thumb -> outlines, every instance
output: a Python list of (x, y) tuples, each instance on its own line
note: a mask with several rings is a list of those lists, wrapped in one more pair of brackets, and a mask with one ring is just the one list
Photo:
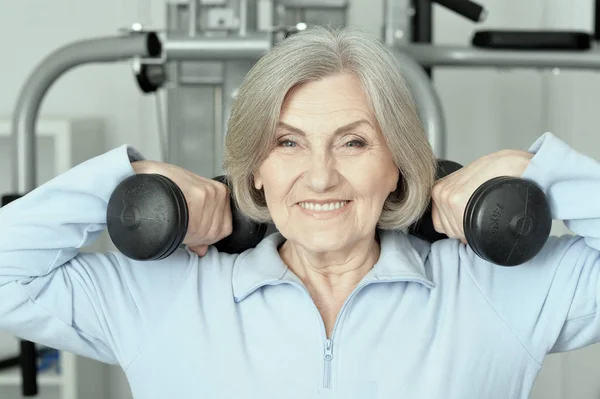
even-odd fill
[(193, 252), (194, 252), (201, 257), (205, 256), (208, 251), (208, 245), (201, 245), (197, 246), (189, 247), (189, 249)]

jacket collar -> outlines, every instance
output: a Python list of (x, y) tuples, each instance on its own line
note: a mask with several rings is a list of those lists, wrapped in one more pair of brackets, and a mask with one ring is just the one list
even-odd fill
[[(381, 252), (379, 260), (363, 279), (361, 284), (365, 285), (374, 282), (412, 281), (420, 283), (431, 289), (435, 285), (425, 271), (424, 261), (429, 253), (430, 244), (415, 237), (409, 236), (402, 232), (379, 231)], [(279, 246), (284, 243), (285, 239), (278, 231), (264, 238), (255, 248), (246, 251), (238, 256), (234, 265), (232, 281), (234, 299), (237, 303), (243, 300), (256, 290), (264, 286), (295, 282), (302, 285), (301, 281), (287, 266), (282, 260), (278, 252)]]

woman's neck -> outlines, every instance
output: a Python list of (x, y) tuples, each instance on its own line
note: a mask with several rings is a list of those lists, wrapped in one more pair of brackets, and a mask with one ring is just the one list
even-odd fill
[(301, 280), (307, 288), (323, 318), (329, 336), (332, 331), (338, 313), (346, 299), (363, 278), (373, 267), (380, 255), (380, 248), (378, 240), (370, 238), (358, 242), (350, 248), (334, 252), (312, 252), (295, 243), (287, 241), (278, 249), (282, 259), (286, 264)]

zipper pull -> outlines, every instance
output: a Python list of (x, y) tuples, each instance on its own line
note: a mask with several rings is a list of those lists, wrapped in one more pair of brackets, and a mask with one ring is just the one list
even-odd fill
[(333, 354), (332, 347), (332, 343), (331, 339), (327, 339), (326, 341), (325, 348), (325, 360), (329, 360), (328, 361), (332, 360)]

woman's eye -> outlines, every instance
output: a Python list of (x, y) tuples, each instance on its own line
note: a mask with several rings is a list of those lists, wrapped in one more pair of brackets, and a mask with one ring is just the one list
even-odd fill
[(287, 139), (283, 140), (281, 140), (278, 142), (278, 146), (287, 147), (295, 147), (296, 145), (296, 143), (294, 141)]
[(367, 144), (364, 141), (360, 140), (356, 139), (358, 140), (353, 140), (346, 143), (346, 146), (351, 147), (363, 147)]

